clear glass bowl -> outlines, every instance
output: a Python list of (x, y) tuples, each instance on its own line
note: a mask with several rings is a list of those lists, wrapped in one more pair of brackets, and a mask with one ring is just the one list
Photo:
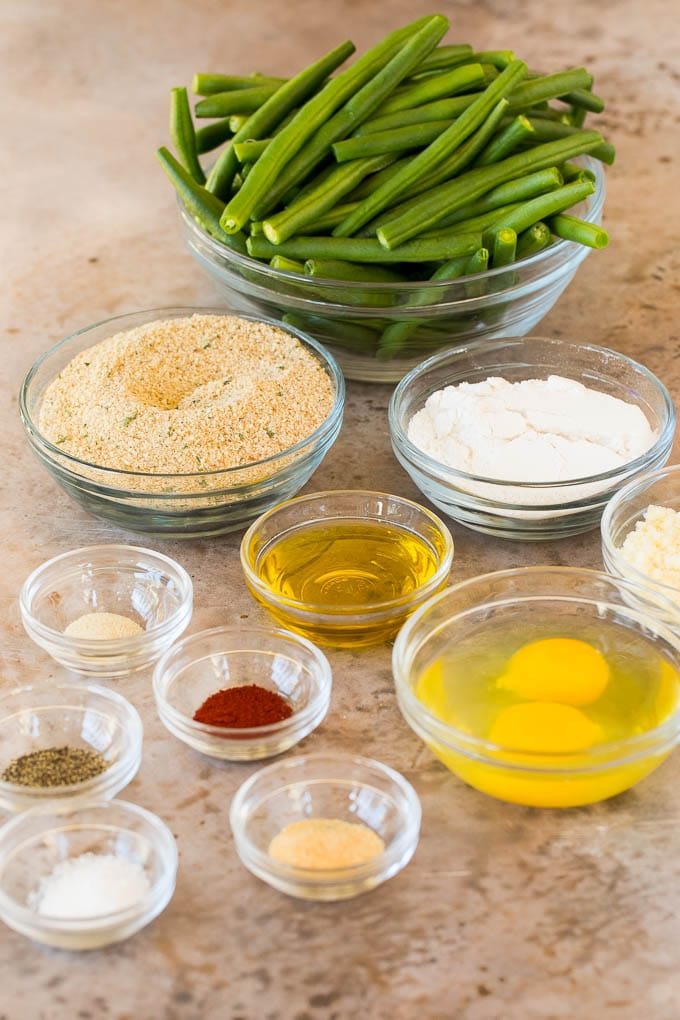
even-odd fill
[[(413, 369), (396, 387), (388, 409), (392, 444), (396, 457), (425, 496), (447, 515), (470, 528), (498, 537), (535, 540), (570, 536), (596, 527), (609, 497), (630, 479), (668, 460), (676, 427), (676, 411), (665, 385), (643, 366), (620, 353), (592, 345), (539, 337), (498, 339), (466, 345), (434, 356)], [(407, 432), (410, 420), (432, 393), (449, 385), (481, 382), (494, 375), (512, 382), (547, 377), (552, 374), (561, 375), (640, 407), (658, 437), (648, 451), (620, 468), (568, 481), (529, 483), (481, 477), (443, 465), (426, 454), (409, 440)]]
[[(408, 614), (432, 594), (443, 587), (449, 575), (454, 554), (453, 543), (449, 530), (437, 516), (418, 504), (394, 495), (360, 490), (339, 490), (315, 493), (297, 498), (272, 509), (252, 524), (244, 536), (241, 545), (241, 562), (247, 586), (256, 599), (284, 626), (309, 637), (320, 644), (352, 648), (384, 642), (394, 636)], [(344, 522), (352, 523), (368, 521), (401, 528), (423, 540), (431, 551), (436, 563), (435, 572), (428, 580), (403, 596), (386, 601), (368, 601), (366, 591), (370, 591), (375, 564), (354, 562), (354, 577), (345, 578), (340, 570), (334, 577), (327, 577), (325, 583), (332, 592), (339, 585), (352, 585), (362, 598), (354, 604), (318, 604), (296, 600), (273, 589), (260, 574), (259, 565), (273, 543), (283, 535), (290, 536), (315, 523), (332, 525)]]
[(41, 406), (47, 387), (78, 353), (111, 336), (160, 319), (184, 318), (193, 314), (230, 314), (225, 308), (161, 308), (118, 316), (80, 330), (48, 350), (35, 363), (24, 380), (20, 396), (20, 414), (31, 449), (64, 491), (90, 512), (138, 533), (156, 533), (174, 537), (219, 534), (244, 527), (267, 508), (295, 494), (308, 480), (338, 436), (342, 424), (345, 390), (343, 375), (334, 360), (317, 341), (293, 327), (261, 317), (239, 316), (282, 328), (298, 339), (323, 367), (334, 389), (334, 402), (328, 417), (309, 437), (277, 455), (248, 465), (212, 472), (198, 472), (189, 475), (130, 472), (90, 464), (65, 453), (41, 435), (38, 425)]
[[(406, 622), (395, 642), (392, 661), (399, 706), (408, 724), (446, 766), (470, 786), (499, 799), (537, 807), (571, 807), (604, 800), (630, 788), (659, 766), (680, 739), (680, 691), (676, 673), (680, 668), (680, 637), (659, 614), (640, 607), (640, 591), (627, 581), (595, 571), (555, 567), (531, 567), (486, 574), (456, 585), (430, 599)], [(430, 710), (416, 694), (420, 679), (446, 652), (453, 656), (462, 643), (474, 637), (487, 642), (497, 628), (526, 628), (527, 614), (538, 623), (548, 611), (552, 620), (562, 618), (585, 628), (607, 624), (619, 628), (623, 643), (637, 637), (668, 663), (674, 676), (668, 679), (668, 714), (658, 726), (622, 739), (596, 743), (581, 752), (520, 752), (492, 743), (484, 734), (474, 732), (468, 713), (464, 724), (453, 725), (458, 713), (457, 688), (451, 681), (446, 685), (448, 722)], [(477, 704), (483, 705), (489, 678), (475, 680)], [(560, 636), (552, 626), (550, 636)]]
[[(62, 554), (42, 564), (25, 581), (19, 596), (20, 610), (25, 629), (31, 638), (63, 666), (87, 676), (119, 677), (145, 668), (157, 659), (183, 632), (191, 620), (193, 600), (192, 581), (185, 569), (167, 556), (144, 548), (114, 544), (85, 547)], [(143, 627), (142, 633), (114, 639), (83, 638), (63, 633), (65, 628), (80, 616), (95, 612), (108, 612), (128, 617)]]
[[(453, 281), (426, 281), (405, 283), (367, 284), (307, 277), (280, 270), (230, 249), (204, 232), (180, 203), (181, 230), (186, 248), (235, 309), (278, 318), (313, 335), (333, 352), (347, 378), (375, 382), (396, 381), (426, 356), (438, 348), (501, 336), (521, 336), (529, 333), (554, 305), (591, 249), (563, 240), (507, 269), (498, 269)], [(600, 224), (605, 195), (605, 176), (600, 162), (585, 156), (579, 161), (596, 175), (596, 190), (588, 200), (574, 207), (574, 213), (591, 222)], [(400, 352), (384, 361), (378, 346), (384, 329), (396, 322), (406, 322), (415, 326)], [(411, 303), (419, 298), (424, 304)]]
[[(190, 636), (171, 648), (156, 666), (153, 678), (153, 688), (160, 720), (172, 734), (199, 752), (218, 759), (237, 761), (261, 759), (281, 753), (299, 742), (321, 723), (328, 711), (332, 682), (331, 668), (325, 656), (310, 642), (287, 631), (248, 626), (227, 626), (204, 631)], [(295, 709), (290, 717), (277, 723), (251, 728), (230, 728), (195, 722), (192, 715), (213, 692), (245, 684), (255, 684), (282, 695)]]
[[(67, 811), (37, 808), (19, 815), (0, 828), (0, 917), (9, 927), (37, 942), (67, 950), (86, 950), (99, 948), (126, 939), (148, 924), (163, 911), (174, 893), (177, 867), (177, 851), (174, 838), (166, 825), (154, 814), (128, 802), (114, 801), (92, 801)], [(123, 910), (86, 918), (43, 917), (29, 902), (43, 879), (47, 878), (60, 863), (86, 853), (112, 855), (130, 860), (142, 866), (151, 887), (141, 900)]]
[[(337, 900), (350, 898), (371, 889), (397, 874), (411, 859), (418, 843), (421, 817), (420, 802), (412, 786), (396, 771), (377, 761), (341, 753), (326, 753), (287, 759), (258, 771), (242, 784), (233, 799), (230, 811), (230, 821), (237, 852), (244, 866), (256, 876), (286, 894), (306, 900)], [(268, 851), (272, 838), (288, 824), (312, 818), (329, 818), (367, 825), (383, 839), (385, 849), (373, 859), (361, 865), (326, 870), (295, 867), (272, 858)]]
[(610, 501), (604, 511), (601, 523), (603, 563), (609, 572), (640, 585), (646, 601), (661, 612), (669, 601), (675, 605), (677, 612), (677, 619), (672, 620), (673, 625), (680, 627), (680, 590), (659, 581), (640, 571), (621, 554), (621, 547), (627, 535), (643, 517), (649, 505), (668, 507), (680, 513), (680, 464), (648, 472), (623, 487)]
[(22, 811), (39, 805), (66, 806), (85, 800), (112, 798), (134, 778), (141, 760), (143, 730), (138, 712), (125, 698), (111, 690), (89, 683), (50, 682), (45, 684), (20, 686), (0, 696), (0, 775), (14, 759), (47, 748), (73, 747), (96, 752), (106, 760), (108, 767), (99, 775), (79, 783), (48, 787), (32, 787), (0, 780), (0, 808), (9, 811)]

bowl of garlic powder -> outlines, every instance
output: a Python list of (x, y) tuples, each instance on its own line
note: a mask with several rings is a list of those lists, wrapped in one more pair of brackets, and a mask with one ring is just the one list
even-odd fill
[(312, 337), (276, 322), (214, 309), (165, 308), (122, 315), (79, 331), (47, 351), (29, 370), (20, 395), (21, 416), (32, 451), (66, 493), (91, 512), (133, 531), (179, 537), (218, 534), (246, 526), (266, 509), (294, 495), (310, 477), (336, 439), (342, 423), (345, 390), (343, 376), (333, 358)]
[(528, 337), (475, 342), (431, 357), (412, 370), (395, 389), (389, 411), (393, 451), (420, 490), (448, 516), (475, 530), (504, 538), (548, 539), (577, 534), (598, 526), (605, 504), (618, 489), (643, 472), (664, 465), (669, 456), (676, 425), (675, 407), (665, 386), (648, 369), (624, 355), (605, 348), (558, 339)]

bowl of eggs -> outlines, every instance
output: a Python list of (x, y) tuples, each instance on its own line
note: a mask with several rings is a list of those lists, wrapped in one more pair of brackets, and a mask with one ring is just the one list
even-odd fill
[(399, 632), (393, 651), (393, 668), (399, 705), (407, 722), (435, 754), (455, 774), (473, 788), (502, 800), (537, 807), (571, 807), (604, 800), (632, 787), (660, 765), (674, 748), (680, 735), (680, 636), (661, 616), (642, 607), (639, 590), (629, 582), (595, 571), (554, 567), (536, 567), (489, 573), (444, 590), (418, 609)]

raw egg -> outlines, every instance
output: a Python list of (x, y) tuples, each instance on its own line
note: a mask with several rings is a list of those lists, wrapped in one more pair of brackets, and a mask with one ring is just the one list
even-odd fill
[(599, 650), (587, 642), (573, 638), (558, 637), (539, 640), (525, 645), (516, 651), (509, 660), (505, 671), (498, 679), (497, 686), (529, 701), (557, 702), (563, 705), (579, 706), (591, 704), (602, 695), (609, 681), (610, 671), (607, 661)]

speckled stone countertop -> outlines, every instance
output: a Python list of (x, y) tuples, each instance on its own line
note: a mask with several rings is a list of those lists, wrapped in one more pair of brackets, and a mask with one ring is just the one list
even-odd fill
[[(180, 864), (176, 894), (164, 914), (136, 937), (103, 951), (79, 955), (39, 948), (3, 926), (0, 930), (0, 1020), (454, 1020), (676, 1020), (680, 1015), (680, 755), (673, 756), (636, 790), (596, 807), (552, 814), (503, 804), (468, 789), (437, 762), (403, 722), (395, 704), (388, 648), (359, 652), (330, 652), (335, 679), (331, 713), (304, 746), (362, 751), (397, 767), (413, 782), (423, 802), (423, 833), (415, 858), (403, 874), (366, 896), (340, 904), (308, 905), (278, 894), (245, 871), (236, 857), (226, 817), (232, 793), (253, 767), (211, 764), (172, 739), (157, 720), (147, 674), (116, 684), (144, 714), (145, 750), (141, 770), (124, 795), (166, 818), (177, 838)], [(54, 678), (58, 669), (26, 638), (19, 619), (16, 595), (27, 573), (45, 559), (81, 544), (137, 539), (91, 517), (72, 504), (31, 457), (22, 435), (16, 404), (21, 379), (34, 359), (61, 336), (106, 316), (146, 307), (214, 303), (216, 295), (180, 244), (174, 198), (152, 155), (166, 137), (168, 89), (200, 70), (291, 72), (348, 34), (363, 49), (391, 27), (432, 9), (420, 0), (371, 5), (361, 0), (250, 1), (8, 0), (0, 6), (2, 278), (2, 638), (0, 683)], [(673, 0), (576, 0), (560, 5), (529, 0), (463, 0), (438, 6), (452, 17), (451, 38), (484, 48), (513, 47), (534, 65), (550, 69), (585, 63), (610, 104), (600, 123), (619, 151), (609, 174), (605, 221), (614, 238), (608, 251), (592, 254), (538, 332), (610, 345), (637, 357), (662, 376), (677, 401), (680, 397), (678, 150), (680, 103), (676, 6)], [(343, 434), (307, 488), (367, 487), (419, 496), (390, 452), (386, 416), (390, 387), (350, 383)], [(196, 608), (191, 630), (240, 618), (265, 620), (244, 587), (237, 558), (239, 535), (193, 542), (153, 541), (152, 546), (181, 560), (194, 578)], [(455, 578), (519, 564), (549, 563), (600, 566), (598, 533), (549, 545), (506, 544), (451, 526), (456, 544)]]

